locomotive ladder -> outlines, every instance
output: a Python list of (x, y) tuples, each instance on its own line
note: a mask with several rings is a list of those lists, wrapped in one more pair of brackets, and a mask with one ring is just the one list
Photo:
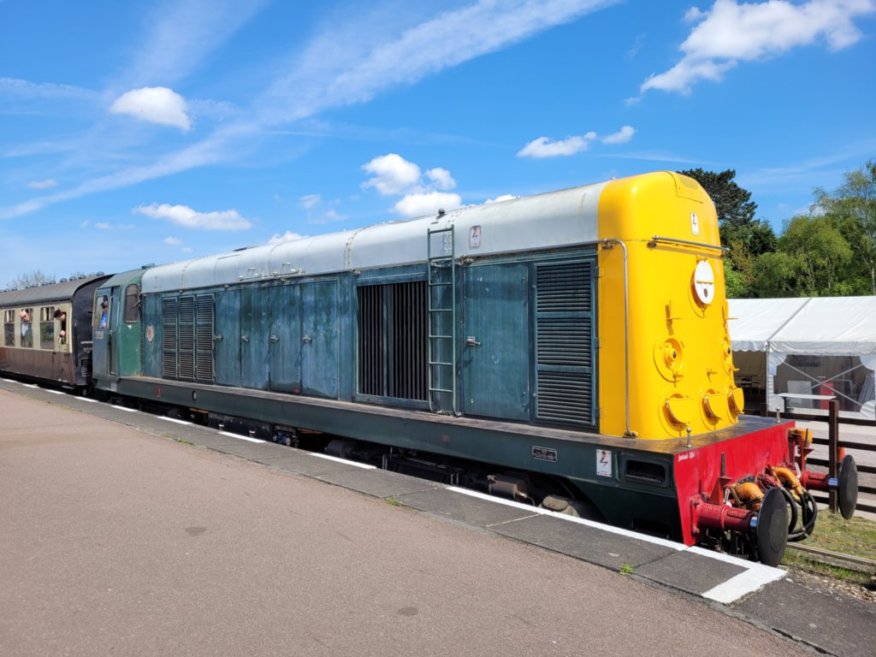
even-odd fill
[(443, 228), (427, 230), (428, 286), (428, 313), (429, 317), (428, 336), (428, 386), (430, 411), (441, 413), (457, 413), (457, 404), (455, 364), (456, 360), (456, 275), (455, 270), (453, 225)]

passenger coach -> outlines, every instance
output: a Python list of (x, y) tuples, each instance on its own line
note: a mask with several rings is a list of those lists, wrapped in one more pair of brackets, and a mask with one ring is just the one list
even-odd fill
[(0, 371), (83, 389), (91, 383), (92, 333), (92, 307), (95, 289), (107, 276), (92, 276), (63, 282), (0, 293), (0, 312), (3, 318), (3, 340), (0, 346)]

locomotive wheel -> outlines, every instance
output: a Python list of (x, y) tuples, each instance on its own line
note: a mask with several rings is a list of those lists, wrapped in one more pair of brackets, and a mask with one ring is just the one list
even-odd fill
[(777, 566), (781, 561), (787, 544), (788, 534), (788, 514), (787, 501), (779, 488), (772, 488), (767, 493), (762, 503), (757, 519), (756, 538), (759, 560), (763, 563), (770, 566)]
[(851, 455), (846, 455), (841, 464), (837, 490), (839, 509), (843, 518), (848, 519), (852, 518), (854, 514), (856, 506), (858, 494), (858, 476), (856, 464)]

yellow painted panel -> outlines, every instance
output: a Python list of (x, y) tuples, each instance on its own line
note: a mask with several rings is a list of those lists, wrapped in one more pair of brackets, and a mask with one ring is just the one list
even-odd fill
[[(603, 189), (599, 204), (599, 238), (606, 241), (599, 251), (599, 368), (600, 432), (611, 435), (630, 433), (641, 438), (663, 439), (707, 432), (735, 424), (741, 399), (734, 385), (721, 251), (714, 205), (696, 181), (677, 174), (661, 172), (612, 181)], [(624, 250), (619, 241), (626, 247), (629, 306), (629, 427), (627, 421), (625, 379)]]

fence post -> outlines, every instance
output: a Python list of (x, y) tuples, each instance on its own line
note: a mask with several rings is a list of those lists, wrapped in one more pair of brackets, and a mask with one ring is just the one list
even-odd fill
[[(829, 417), (828, 454), (829, 477), (834, 481), (838, 476), (839, 452), (839, 400), (832, 398), (829, 402)], [(836, 513), (838, 509), (838, 498), (835, 486), (829, 489), (829, 508), (832, 513)]]

